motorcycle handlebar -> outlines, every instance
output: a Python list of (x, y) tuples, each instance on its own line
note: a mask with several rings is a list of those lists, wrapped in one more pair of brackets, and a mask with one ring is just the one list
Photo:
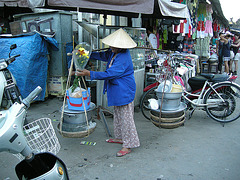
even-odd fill
[(39, 86), (33, 90), (25, 99), (22, 100), (24, 101), (22, 101), (25, 106), (28, 107), (29, 107), (31, 103), (34, 99), (42, 90), (43, 89)]
[(8, 64), (13, 63), (11, 62), (15, 61), (16, 57), (19, 57), (21, 55), (19, 54), (17, 55), (15, 55), (5, 60)]

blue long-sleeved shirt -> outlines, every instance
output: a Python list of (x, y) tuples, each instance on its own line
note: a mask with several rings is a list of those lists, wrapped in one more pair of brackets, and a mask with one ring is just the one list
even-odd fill
[(108, 106), (119, 106), (126, 105), (130, 103), (134, 100), (136, 88), (135, 80), (134, 75), (134, 71), (131, 57), (130, 53), (128, 49), (124, 49), (119, 53), (117, 54), (112, 63), (112, 65), (110, 68), (109, 65), (111, 60), (114, 55), (114, 53), (110, 50), (103, 52), (93, 52), (90, 57), (90, 59), (105, 61), (107, 62), (107, 66), (105, 72), (90, 71), (90, 74), (91, 80), (105, 80), (104, 85), (103, 93), (107, 92)]

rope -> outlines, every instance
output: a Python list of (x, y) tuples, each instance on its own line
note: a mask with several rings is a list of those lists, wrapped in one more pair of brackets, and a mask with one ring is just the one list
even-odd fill
[[(73, 58), (72, 56), (71, 63), (70, 67), (67, 81), (66, 86), (66, 90), (64, 95), (64, 99), (62, 109), (60, 121), (60, 125), (59, 130), (61, 135), (63, 136), (62, 128), (63, 118), (64, 111), (65, 107), (66, 99), (66, 93), (69, 87), (71, 76), (71, 75), (73, 68)], [(74, 35), (73, 37), (73, 51), (74, 49)]]
[[(66, 95), (67, 91), (69, 88), (69, 87), (71, 76), (73, 69), (73, 58), (72, 56), (70, 68), (69, 70), (67, 82), (66, 86), (66, 90), (64, 96), (63, 104), (62, 109), (60, 121), (60, 125), (59, 130), (61, 135), (63, 136), (62, 127), (63, 121), (63, 117), (66, 101)], [(88, 134), (87, 137), (88, 137), (90, 133), (89, 129), (89, 124), (88, 120), (87, 113), (85, 105), (84, 98), (82, 92), (81, 84), (80, 81), (78, 81), (80, 89), (81, 95), (82, 95), (82, 99), (84, 110), (85, 115), (88, 129), (87, 130)], [(90, 97), (90, 93), (89, 95), (88, 91), (85, 81), (83, 77), (81, 77), (84, 84), (85, 88), (87, 92), (87, 97), (91, 98)], [(74, 49), (74, 35), (73, 37), (73, 51)]]
[[(87, 113), (85, 105), (84, 98), (82, 92), (81, 84), (80, 81), (78, 81), (80, 89), (80, 90), (82, 97), (82, 101), (84, 109), (84, 111), (86, 119), (88, 129), (87, 130), (88, 133), (86, 137), (88, 137), (90, 133), (89, 130), (89, 124), (88, 120)], [(85, 86), (87, 93), (87, 97), (89, 97), (90, 99), (88, 92), (88, 90), (86, 86), (84, 78), (82, 77), (83, 82)]]
[[(171, 70), (169, 71), (166, 71), (164, 79), (164, 85), (163, 89), (161, 102), (159, 116), (159, 127), (161, 127), (160, 124), (161, 126), (161, 121), (162, 111), (163, 101), (165, 90), (166, 83), (167, 77), (169, 72), (171, 73), (171, 78), (173, 78), (173, 73)], [(168, 56), (168, 59), (170, 59), (170, 53)]]

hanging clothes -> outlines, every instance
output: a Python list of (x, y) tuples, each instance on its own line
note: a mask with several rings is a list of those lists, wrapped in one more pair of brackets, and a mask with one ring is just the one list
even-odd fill
[(206, 7), (207, 17), (206, 15), (205, 30), (206, 35), (204, 36), (208, 36), (213, 37), (213, 32), (212, 17), (212, 12), (213, 14), (212, 6), (211, 4), (207, 4)]
[(192, 54), (193, 52), (193, 40), (191, 38), (187, 37), (185, 37), (183, 48), (183, 52), (186, 53)]
[(209, 35), (211, 37), (213, 37), (213, 33), (212, 22), (211, 20), (206, 20), (206, 24), (205, 33)]
[(210, 52), (210, 46), (209, 48), (210, 43), (209, 43), (211, 38), (209, 37), (204, 37), (206, 38), (203, 38), (199, 39), (201, 38), (196, 39), (195, 54), (201, 57), (201, 56), (206, 57), (208, 57)]
[(173, 33), (180, 33), (180, 25), (172, 25), (173, 27)]
[(185, 20), (181, 20), (180, 23), (180, 33), (184, 33), (184, 28)]
[(213, 30), (214, 32), (218, 32), (218, 25), (217, 21), (214, 21), (213, 26)]
[(205, 29), (204, 20), (205, 18), (203, 14), (201, 14), (201, 16), (200, 14), (198, 18), (197, 31), (197, 38), (204, 38), (205, 36)]
[(167, 44), (168, 40), (168, 32), (167, 25), (165, 25), (163, 29), (164, 29), (163, 32), (163, 36), (164, 44)]

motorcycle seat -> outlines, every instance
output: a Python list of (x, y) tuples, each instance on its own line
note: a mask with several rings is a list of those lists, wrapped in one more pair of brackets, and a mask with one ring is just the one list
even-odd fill
[(213, 74), (201, 73), (200, 76), (202, 76), (209, 80), (210, 82), (215, 76), (215, 74)]
[(207, 79), (210, 82), (216, 83), (220, 82), (227, 81), (229, 77), (227, 74), (209, 74), (203, 73), (198, 76), (195, 76), (188, 79), (188, 83), (190, 86), (192, 90), (197, 90), (203, 87), (204, 84)]

